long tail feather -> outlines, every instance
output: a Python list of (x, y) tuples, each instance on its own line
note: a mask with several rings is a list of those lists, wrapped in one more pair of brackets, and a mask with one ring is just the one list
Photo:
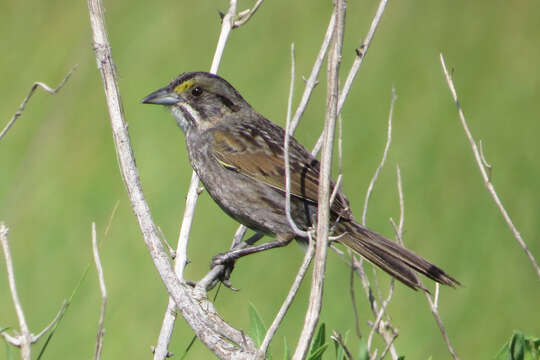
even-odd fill
[(458, 281), (433, 264), (400, 245), (360, 225), (353, 222), (339, 224), (339, 229), (348, 232), (337, 241), (350, 248), (400, 281), (415, 290), (420, 289), (424, 289), (417, 278), (415, 271), (420, 273), (442, 284), (454, 287), (461, 284)]

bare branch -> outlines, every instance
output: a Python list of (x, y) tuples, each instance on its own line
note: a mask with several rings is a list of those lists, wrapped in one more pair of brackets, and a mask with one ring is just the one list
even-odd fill
[(31, 352), (32, 336), (29, 330), (21, 303), (17, 293), (15, 277), (8, 240), (8, 234), (9, 230), (2, 221), (0, 223), (0, 241), (3, 249), (6, 265), (9, 286), (18, 320), (20, 329), (20, 334), (18, 337), (19, 345), (21, 349), (21, 355), (24, 360), (31, 360)]
[(505, 221), (513, 234), (515, 239), (524, 251), (536, 272), (539, 279), (540, 279), (540, 269), (534, 257), (528, 248), (503, 205), (492, 183), (482, 160), (483, 156), (480, 152), (478, 148), (466, 121), (463, 111), (459, 102), (457, 93), (451, 76), (448, 71), (442, 54), (440, 54), (440, 60), (447, 83), (457, 108), (459, 117), (473, 152), (478, 168), (479, 168), (486, 187), (502, 215)]
[(98, 242), (97, 243), (96, 227), (95, 222), (92, 222), (92, 244), (94, 261), (97, 269), (99, 283), (102, 300), (101, 301), (101, 308), (98, 326), (96, 348), (94, 358), (95, 360), (99, 360), (101, 357), (103, 346), (104, 329), (103, 328), (104, 322), (107, 303), (107, 293), (103, 269), (99, 255)]
[(253, 8), (242, 12), (238, 14), (238, 18), (233, 24), (233, 28), (236, 28), (243, 25), (248, 22), (261, 5), (263, 1), (264, 0), (258, 0), (253, 7)]
[[(335, 330), (333, 330), (333, 334), (331, 337), (331, 339), (337, 342), (343, 349), (348, 360), (353, 360), (353, 357), (351, 353), (347, 347), (340, 333), (339, 333)], [(341, 360), (343, 359), (339, 359), (337, 360)]]
[[(459, 360), (459, 358), (453, 347), (451, 343), (445, 327), (439, 314), (438, 309), (438, 297), (440, 285), (437, 282), (435, 285), (435, 292), (434, 299), (432, 299), (428, 292), (424, 291), (425, 296), (429, 304), (432, 314), (436, 321), (445, 342), (451, 355), (454, 360)], [(421, 282), (419, 283), (423, 286)]]
[(313, 257), (314, 249), (314, 242), (310, 233), (308, 233), (309, 243), (302, 263), (299, 269), (296, 277), (285, 300), (282, 305), (278, 313), (274, 319), (264, 338), (259, 350), (259, 356), (265, 358), (268, 347), (271, 341), (296, 295)]
[(14, 124), (16, 121), (22, 114), (27, 104), (37, 88), (40, 87), (45, 91), (51, 94), (55, 94), (63, 87), (77, 67), (78, 66), (74, 66), (68, 73), (58, 86), (54, 89), (50, 88), (49, 86), (42, 82), (34, 82), (27, 96), (23, 101), (21, 105), (8, 123), (5, 127), (0, 133), (0, 141), (6, 135), (9, 130)]
[(291, 118), (292, 101), (294, 90), (295, 67), (294, 48), (294, 42), (291, 46), (291, 76), (289, 93), (287, 110), (284, 143), (284, 156), (285, 178), (285, 213), (290, 226), (296, 234), (303, 237), (307, 237), (307, 232), (299, 229), (291, 215), (291, 205), (290, 178), (289, 155), (290, 132), (292, 127), (290, 122)]
[(328, 244), (328, 238), (330, 211), (329, 207), (331, 176), (331, 166), (336, 119), (338, 115), (337, 108), (339, 93), (339, 70), (342, 50), (346, 5), (345, 0), (335, 0), (336, 24), (333, 36), (333, 47), (328, 57), (327, 100), (327, 108), (325, 122), (323, 147), (321, 159), (321, 173), (319, 179), (317, 237), (310, 298), (303, 329), (292, 360), (299, 360), (304, 359), (313, 335), (319, 316), (322, 304), (322, 295), (324, 284), (324, 277)]
[(170, 295), (173, 297), (180, 312), (207, 348), (220, 358), (239, 359), (252, 359), (256, 352), (256, 348), (252, 340), (241, 331), (234, 329), (217, 314), (213, 306), (207, 299), (205, 293), (200, 293), (179, 280), (173, 271), (169, 261), (169, 257), (162, 244), (140, 185), (139, 176), (132, 150), (128, 131), (123, 116), (123, 110), (117, 83), (117, 75), (105, 29), (103, 13), (100, 0), (89, 0), (88, 4), (97, 63), (103, 81), (119, 165), (129, 197), (147, 246), (155, 266)]
[[(380, 0), (376, 13), (373, 19), (367, 35), (364, 41), (360, 47), (356, 52), (356, 57), (350, 70), (340, 95), (338, 103), (338, 115), (340, 114), (351, 88), (353, 82), (361, 66), (369, 48), (372, 40), (384, 13), (388, 0)], [(311, 154), (318, 154), (319, 151), (322, 144), (322, 135), (318, 140)]]
[[(393, 344), (395, 339), (398, 337), (398, 333), (394, 333), (391, 338), (390, 341), (387, 342), (385, 347), (379, 358), (380, 359), (384, 359), (388, 351), (394, 349), (394, 348)], [(393, 358), (394, 358), (394, 355), (397, 359), (397, 356), (396, 355), (392, 354)]]
[(317, 84), (317, 79), (331, 39), (335, 25), (335, 10), (331, 16), (330, 21), (321, 46), (310, 75), (306, 82), (306, 85), (301, 99), (291, 123), (291, 132), (293, 134), (306, 108), (314, 88)]
[(404, 200), (402, 184), (401, 171), (399, 165), (396, 166), (397, 172), (397, 183), (399, 202), (400, 214), (398, 230), (396, 236), (396, 241), (402, 245), (403, 245), (402, 236), (403, 236), (404, 216), (405, 211), (404, 208)]
[(366, 193), (363, 210), (362, 217), (362, 225), (365, 226), (366, 222), (367, 212), (369, 200), (373, 191), (375, 184), (384, 165), (386, 161), (389, 150), (391, 144), (392, 136), (392, 124), (394, 107), (397, 97), (395, 92), (395, 88), (392, 88), (392, 96), (388, 120), (387, 138), (383, 153), (382, 159), (373, 176), (370, 182)]
[(65, 299), (64, 301), (61, 306), (61, 307), (55, 317), (41, 332), (34, 336), (32, 336), (32, 343), (35, 343), (50, 330), (56, 325), (63, 315), (68, 305), (68, 303)]
[(340, 113), (343, 106), (350, 91), (352, 84), (367, 53), (370, 47), (371, 42), (379, 25), (387, 5), (387, 0), (380, 0), (377, 10), (364, 41), (356, 53), (356, 57), (350, 70), (340, 95), (338, 106), (338, 113)]
[(487, 170), (488, 176), (488, 180), (491, 181), (492, 171), (492, 165), (488, 163), (486, 159), (485, 158), (483, 151), (483, 147), (482, 140), (480, 140), (478, 141), (479, 145), (479, 149), (482, 162), (484, 166)]

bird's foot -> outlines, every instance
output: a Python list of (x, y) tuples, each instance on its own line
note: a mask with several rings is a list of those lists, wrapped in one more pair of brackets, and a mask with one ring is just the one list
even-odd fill
[(220, 272), (217, 278), (223, 285), (230, 289), (234, 291), (238, 291), (238, 289), (233, 287), (230, 281), (230, 277), (234, 268), (236, 259), (233, 257), (231, 257), (229, 253), (220, 253), (213, 257), (210, 265), (211, 269), (215, 268), (217, 266), (221, 266), (224, 268)]

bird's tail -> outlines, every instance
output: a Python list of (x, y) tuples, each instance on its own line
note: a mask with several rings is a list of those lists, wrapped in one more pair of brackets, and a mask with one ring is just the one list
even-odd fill
[(417, 277), (415, 272), (419, 272), (437, 282), (454, 287), (461, 284), (441, 269), (420, 256), (400, 245), (354, 222), (348, 222), (339, 224), (339, 232), (343, 230), (347, 233), (337, 240), (337, 241), (348, 247), (403, 283), (415, 290), (420, 289), (424, 289)]

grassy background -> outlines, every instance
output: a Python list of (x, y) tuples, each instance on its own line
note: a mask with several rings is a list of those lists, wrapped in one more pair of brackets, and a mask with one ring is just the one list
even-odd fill
[[(450, 2), (391, 2), (343, 111), (345, 189), (359, 218), (367, 184), (382, 154), (392, 84), (398, 92), (394, 121), (394, 136), (388, 164), (377, 184), (368, 215), (368, 226), (391, 236), (389, 217), (399, 217), (394, 166), (401, 165), (405, 192), (406, 245), (446, 269), (465, 285), (458, 290), (442, 289), (440, 311), (457, 352), (464, 358), (492, 358), (514, 329), (540, 335), (539, 281), (523, 252), (516, 244), (484, 187), (442, 75), (437, 54), (442, 51), (455, 71), (456, 85), (473, 134), (484, 141), (487, 159), (494, 165), (493, 183), (533, 253), (539, 258), (540, 175), (539, 118), (540, 9), (533, 0), (513, 3), (497, 0), (489, 3), (458, 0)], [(35, 80), (55, 86), (76, 63), (80, 66), (64, 89), (54, 97), (38, 91), (21, 118), (0, 144), (0, 218), (11, 228), (10, 237), (20, 296), (33, 332), (45, 326), (72, 290), (91, 258), (90, 223), (96, 220), (101, 239), (115, 202), (121, 202), (101, 251), (109, 293), (104, 358), (150, 358), (150, 347), (155, 343), (167, 297), (146, 250), (119, 176), (100, 77), (96, 68), (85, 1), (6, 1), (0, 2), (1, 87), (0, 124), (8, 121)], [(142, 182), (155, 219), (171, 243), (175, 243), (191, 171), (187, 161), (183, 136), (165, 110), (140, 104), (140, 99), (184, 71), (209, 70), (220, 26), (217, 10), (226, 11), (227, 2), (168, 1), (153, 2), (105, 1), (110, 40), (120, 78), (120, 86)], [(284, 123), (290, 64), (290, 42), (296, 43), (298, 79), (309, 74), (331, 11), (330, 1), (296, 1), (266, 1), (253, 19), (231, 36), (220, 70), (258, 111), (279, 124)], [(216, 303), (218, 310), (238, 328), (248, 329), (247, 304), (252, 301), (268, 324), (274, 316), (303, 256), (300, 248), (292, 246), (239, 261), (231, 281), (241, 292), (222, 291)], [(423, 296), (398, 285), (389, 310), (400, 334), (395, 347), (409, 359), (450, 358)], [(46, 359), (87, 358), (93, 353), (100, 299), (93, 268), (50, 345)], [(199, 279), (207, 270), (210, 257), (227, 248), (236, 225), (204, 194), (200, 199), (189, 248), (188, 278)], [(354, 328), (348, 285), (349, 270), (332, 253), (329, 260), (322, 321), (342, 332)], [(354, 58), (354, 50), (367, 30), (377, 2), (349, 2), (342, 69), (345, 74)], [(309, 147), (318, 136), (324, 117), (324, 78), (319, 86), (296, 136)], [(274, 342), (274, 354), (281, 354), (283, 337), (294, 346), (303, 318), (308, 291), (305, 285)], [(17, 327), (2, 260), (0, 288), (0, 326)], [(170, 350), (178, 355), (191, 339), (191, 330), (180, 320)], [(366, 300), (359, 293), (358, 305), (364, 333), (369, 332), (364, 320), (372, 319)], [(199, 343), (194, 347), (191, 359), (211, 357)], [(381, 286), (386, 289), (389, 277), (381, 275)], [(253, 1), (240, 1), (240, 10), (250, 6)], [(359, 341), (353, 338), (351, 349), (357, 349)], [(302, 89), (297, 85), (297, 101)]]

